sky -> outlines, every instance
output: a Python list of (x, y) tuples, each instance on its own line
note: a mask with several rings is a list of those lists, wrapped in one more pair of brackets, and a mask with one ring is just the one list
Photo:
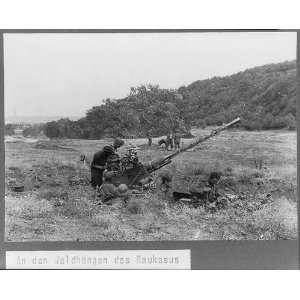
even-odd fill
[(247, 33), (243, 32), (227, 33), (130, 33), (118, 34), (98, 33), (88, 34), (84, 33), (64, 34), (4, 34), (4, 74), (5, 96), (5, 116), (61, 116), (65, 117), (84, 116), (87, 110), (93, 106), (101, 104), (102, 100), (106, 98), (121, 98), (128, 95), (130, 88), (142, 84), (158, 84), (163, 88), (178, 88), (184, 85), (188, 85), (195, 81), (212, 77), (229, 75), (256, 66), (296, 59), (296, 33), (284, 32), (258, 32)]

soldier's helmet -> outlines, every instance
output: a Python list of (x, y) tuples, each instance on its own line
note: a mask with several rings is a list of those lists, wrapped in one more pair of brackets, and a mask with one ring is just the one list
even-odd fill
[(113, 147), (111, 146), (105, 146), (103, 149), (105, 153), (109, 154), (110, 155), (114, 154), (115, 152)]
[(128, 191), (128, 188), (126, 184), (120, 184), (118, 187), (118, 189), (120, 193), (124, 193)]
[(114, 138), (113, 146), (114, 148), (118, 148), (124, 145), (124, 141), (118, 138), (116, 138), (115, 140)]

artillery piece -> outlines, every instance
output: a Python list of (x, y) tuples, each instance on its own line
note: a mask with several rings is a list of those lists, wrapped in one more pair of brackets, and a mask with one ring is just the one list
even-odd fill
[[(198, 137), (195, 141), (188, 145), (179, 149), (173, 153), (162, 158), (158, 159), (146, 164), (142, 164), (138, 159), (137, 154), (133, 151), (129, 151), (129, 155), (124, 158), (120, 158), (115, 160), (113, 164), (108, 163), (107, 170), (113, 172), (112, 182), (116, 185), (122, 184), (126, 184), (130, 188), (134, 188), (138, 186), (142, 186), (145, 184), (150, 184), (152, 180), (151, 175), (156, 171), (162, 168), (171, 163), (173, 158), (182, 153), (185, 152), (199, 144), (215, 136), (224, 130), (236, 124), (240, 121), (240, 118), (237, 118), (231, 122), (224, 125), (214, 130), (209, 134), (203, 137)], [(134, 159), (130, 159), (130, 155), (133, 155)], [(116, 169), (116, 165), (118, 166)]]

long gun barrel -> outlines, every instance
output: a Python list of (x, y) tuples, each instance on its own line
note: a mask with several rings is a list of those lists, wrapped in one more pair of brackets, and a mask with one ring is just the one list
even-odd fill
[(185, 147), (182, 148), (171, 154), (166, 156), (158, 161), (153, 162), (151, 165), (152, 165), (152, 169), (150, 172), (156, 171), (157, 170), (170, 163), (171, 163), (172, 158), (173, 158), (181, 153), (186, 151), (205, 141), (218, 134), (222, 131), (240, 122), (240, 118), (237, 118), (232, 121), (216, 129), (212, 130), (212, 131), (209, 135), (202, 137), (197, 138), (195, 141)]

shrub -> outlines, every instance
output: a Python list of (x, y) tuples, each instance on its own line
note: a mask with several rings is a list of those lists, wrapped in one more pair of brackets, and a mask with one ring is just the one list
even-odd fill
[(261, 130), (262, 128), (262, 123), (258, 120), (243, 120), (241, 126), (245, 129), (251, 131), (257, 130)]
[(205, 120), (201, 119), (197, 121), (196, 124), (197, 127), (204, 128), (206, 127), (206, 123)]

